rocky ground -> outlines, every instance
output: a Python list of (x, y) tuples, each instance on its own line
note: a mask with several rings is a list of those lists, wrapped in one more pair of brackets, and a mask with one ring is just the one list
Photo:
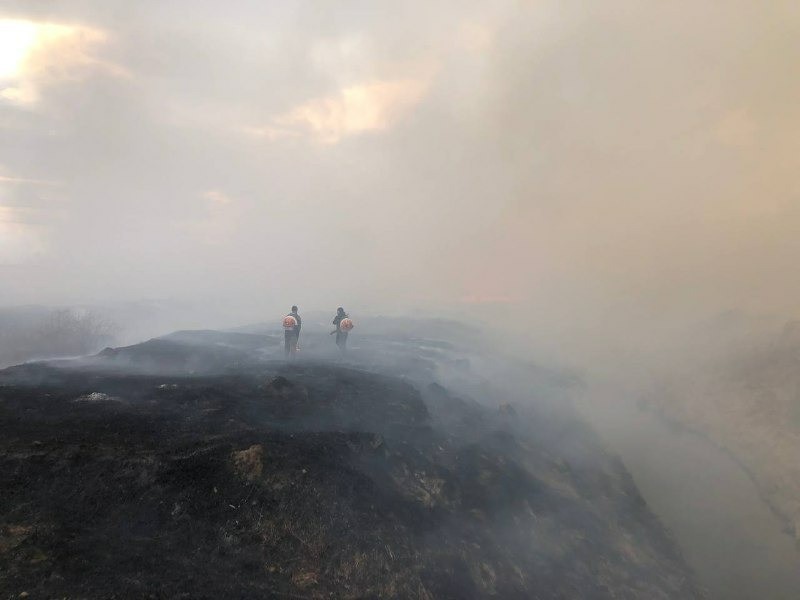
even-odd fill
[(604, 451), (593, 434), (564, 404), (572, 378), (533, 367), (480, 359), (450, 343), (414, 337), (362, 336), (346, 361), (335, 359), (328, 336), (304, 336), (301, 358), (290, 365), (279, 359), (281, 339), (271, 334), (184, 332), (125, 348), (105, 350), (91, 359), (27, 364), (0, 373), (0, 598), (378, 598), (695, 598), (701, 595), (669, 536), (647, 508), (622, 464)]

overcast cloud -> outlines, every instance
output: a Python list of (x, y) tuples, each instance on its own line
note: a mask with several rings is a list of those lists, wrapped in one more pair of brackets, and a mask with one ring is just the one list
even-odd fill
[(600, 332), (607, 325), (701, 318), (729, 308), (794, 315), (800, 308), (800, 79), (800, 9), (795, 1), (598, 2), (512, 1), (356, 2), (58, 1), (0, 2), (0, 304), (109, 302), (141, 298), (216, 299), (250, 315), (294, 302), (319, 309), (345, 304), (378, 311), (406, 309), (499, 311), (546, 335)]

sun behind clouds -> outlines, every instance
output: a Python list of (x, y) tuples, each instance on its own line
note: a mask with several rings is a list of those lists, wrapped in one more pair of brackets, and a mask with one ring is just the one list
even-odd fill
[(20, 74), (25, 60), (37, 42), (37, 24), (27, 21), (0, 19), (0, 80), (16, 77)]
[(124, 70), (96, 57), (93, 51), (94, 47), (107, 41), (107, 35), (102, 31), (85, 26), (54, 23), (41, 23), (32, 21), (0, 18), (0, 101), (4, 100), (19, 104), (33, 105), (40, 99), (42, 89), (56, 81), (72, 79), (87, 67), (98, 67), (114, 75), (124, 75)]

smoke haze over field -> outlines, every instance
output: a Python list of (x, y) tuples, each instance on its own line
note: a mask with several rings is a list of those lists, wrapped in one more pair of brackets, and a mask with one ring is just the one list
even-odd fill
[(672, 323), (731, 309), (795, 315), (800, 307), (800, 191), (795, 175), (800, 163), (800, 9), (795, 1), (663, 3), (616, 0), (601, 3), (541, 1), (457, 2), (160, 2), (5, 0), (0, 12), (0, 304), (113, 302), (134, 298), (170, 298), (232, 305), (249, 314), (296, 303), (312, 308), (358, 305), (378, 310), (423, 307), (432, 310), (498, 309), (549, 336), (603, 338), (622, 323)]

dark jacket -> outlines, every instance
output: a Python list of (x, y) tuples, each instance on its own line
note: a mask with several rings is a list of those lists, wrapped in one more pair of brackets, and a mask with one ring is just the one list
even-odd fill
[(338, 330), (340, 330), (340, 325), (342, 320), (349, 317), (346, 313), (341, 314), (341, 315), (337, 314), (332, 323), (337, 329)]

